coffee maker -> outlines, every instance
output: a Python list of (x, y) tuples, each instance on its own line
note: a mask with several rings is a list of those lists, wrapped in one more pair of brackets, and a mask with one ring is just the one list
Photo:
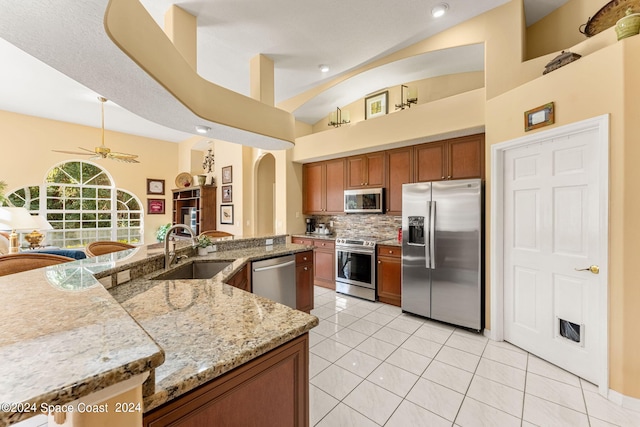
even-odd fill
[(314, 233), (315, 229), (315, 220), (312, 218), (306, 218), (306, 233)]

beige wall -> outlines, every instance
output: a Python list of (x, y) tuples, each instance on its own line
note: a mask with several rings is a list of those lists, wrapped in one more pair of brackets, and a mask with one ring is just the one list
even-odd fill
[[(461, 73), (436, 77), (417, 81), (405, 82), (405, 86), (414, 87), (418, 90), (418, 100), (417, 104), (413, 104), (410, 108), (415, 108), (419, 105), (484, 87), (484, 71)], [(340, 106), (343, 113), (347, 111), (350, 113), (350, 123), (354, 124), (365, 120), (365, 106), (364, 97), (354, 102), (344, 106)], [(396, 110), (395, 105), (400, 103), (401, 93), (400, 85), (388, 88), (389, 96), (389, 115), (403, 111), (401, 110)], [(328, 125), (329, 121), (329, 115), (328, 115), (313, 125), (312, 129), (314, 133), (334, 129)]]
[[(217, 189), (217, 201), (218, 209), (217, 214), (218, 230), (226, 231), (235, 235), (243, 235), (242, 221), (243, 211), (243, 197), (246, 192), (243, 185), (243, 147), (240, 145), (218, 140), (214, 140), (215, 166), (215, 178)], [(220, 224), (220, 213), (219, 206), (222, 200), (221, 185), (232, 185), (232, 194), (234, 209), (234, 224)], [(222, 184), (222, 178), (221, 174), (222, 168), (228, 166), (232, 166), (232, 184)]]
[(558, 53), (584, 41), (587, 37), (579, 31), (580, 27), (588, 22), (589, 18), (595, 15), (598, 10), (606, 4), (601, 0), (570, 0), (552, 13), (526, 29), (526, 59), (534, 58), (551, 53)]
[[(86, 160), (89, 156), (76, 156), (52, 152), (51, 149), (78, 151), (78, 147), (90, 149), (100, 145), (100, 129), (2, 111), (0, 111), (0, 140), (2, 155), (0, 170), (0, 179), (8, 183), (8, 192), (29, 185), (37, 185), (44, 182), (45, 176), (49, 169), (55, 165), (70, 160)], [(117, 187), (128, 191), (138, 196), (146, 212), (147, 197), (165, 198), (165, 215), (145, 215), (145, 243), (155, 243), (155, 230), (161, 225), (171, 221), (171, 193), (178, 170), (176, 160), (178, 153), (178, 144), (116, 132), (105, 131), (105, 144), (114, 151), (131, 153), (139, 155), (140, 164), (131, 164), (108, 160), (91, 160), (109, 172), (113, 178)], [(165, 196), (146, 196), (146, 178), (165, 179)]]

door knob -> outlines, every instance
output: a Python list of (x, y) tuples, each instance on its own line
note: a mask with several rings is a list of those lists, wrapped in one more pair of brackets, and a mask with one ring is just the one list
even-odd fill
[(579, 269), (575, 268), (575, 271), (589, 271), (594, 274), (599, 274), (599, 266), (595, 265), (592, 265), (587, 268)]

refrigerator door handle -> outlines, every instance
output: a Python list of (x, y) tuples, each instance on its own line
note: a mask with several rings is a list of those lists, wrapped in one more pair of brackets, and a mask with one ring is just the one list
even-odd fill
[(430, 259), (431, 251), (430, 245), (431, 239), (430, 235), (431, 231), (431, 208), (432, 202), (428, 200), (426, 207), (426, 213), (425, 217), (427, 220), (425, 226), (425, 231), (427, 234), (427, 238), (425, 246), (425, 263), (427, 269), (431, 268), (431, 257)]
[(429, 257), (429, 261), (428, 268), (434, 269), (436, 268), (435, 247), (435, 234), (436, 212), (436, 202), (432, 201), (430, 204), (429, 227), (430, 225), (429, 234), (429, 251), (430, 249)]

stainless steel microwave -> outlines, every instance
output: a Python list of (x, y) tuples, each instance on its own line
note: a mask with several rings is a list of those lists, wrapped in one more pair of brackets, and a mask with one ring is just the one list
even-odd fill
[(368, 189), (346, 190), (344, 192), (344, 213), (383, 213), (383, 188), (366, 188)]

